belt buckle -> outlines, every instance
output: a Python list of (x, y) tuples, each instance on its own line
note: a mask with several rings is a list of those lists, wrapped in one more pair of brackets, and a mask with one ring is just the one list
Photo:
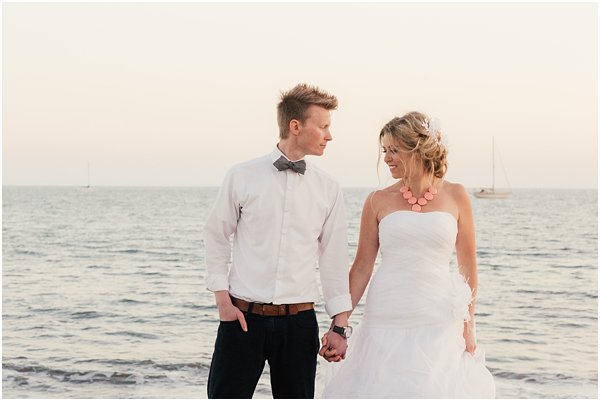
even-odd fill
[(265, 305), (263, 305), (263, 310), (266, 316), (277, 316), (279, 315), (279, 311), (277, 305), (269, 304)]
[(285, 316), (286, 314), (286, 305), (263, 304), (262, 304), (261, 307), (263, 316)]

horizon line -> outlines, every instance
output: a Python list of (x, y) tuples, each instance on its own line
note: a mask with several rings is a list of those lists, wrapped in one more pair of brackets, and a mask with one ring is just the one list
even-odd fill
[[(220, 188), (220, 185), (134, 185), (129, 184), (127, 185), (113, 184), (93, 185), (88, 187), (87, 185), (61, 184), (2, 184), (2, 187), (53, 187), (76, 188), (156, 188)], [(497, 190), (543, 189), (554, 190), (572, 190), (576, 189), (587, 190), (598, 190), (598, 186), (594, 187), (496, 187)], [(353, 189), (360, 189), (379, 188), (376, 186), (342, 186), (342, 188)], [(491, 188), (487, 186), (477, 186), (473, 187), (469, 186), (464, 187), (470, 190), (474, 189)]]

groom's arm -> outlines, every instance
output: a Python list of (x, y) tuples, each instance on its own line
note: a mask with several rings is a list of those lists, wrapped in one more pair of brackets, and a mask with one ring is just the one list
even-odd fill
[[(348, 326), (348, 313), (352, 308), (352, 303), (349, 291), (347, 232), (346, 215), (342, 190), (338, 184), (332, 207), (325, 221), (319, 238), (320, 250), (319, 266), (326, 311), (333, 320), (332, 324), (342, 327)], [(319, 354), (329, 361), (338, 361), (345, 357), (347, 342), (345, 338), (330, 330), (323, 336), (323, 345)]]
[(229, 294), (229, 272), (231, 264), (231, 252), (230, 237), (235, 232), (240, 215), (240, 208), (235, 196), (235, 171), (233, 167), (227, 174), (219, 191), (215, 204), (208, 217), (204, 229), (206, 272), (206, 283), (207, 289), (214, 292), (215, 300), (219, 313), (219, 320), (224, 321), (232, 321), (239, 320), (243, 330), (247, 332), (247, 325), (241, 311), (232, 304)]
[(340, 324), (347, 325), (347, 317), (345, 313), (353, 309), (349, 291), (348, 258), (348, 246), (346, 216), (343, 195), (339, 184), (330, 210), (323, 225), (319, 239), (319, 269), (326, 312), (332, 318), (338, 319)]
[(233, 168), (227, 174), (220, 189), (213, 207), (207, 218), (204, 228), (204, 240), (206, 271), (206, 276), (205, 278), (207, 289), (214, 292), (218, 291), (229, 290), (229, 280), (228, 276), (231, 263), (231, 250), (230, 237), (235, 231), (240, 214), (239, 207), (235, 202), (234, 173)]

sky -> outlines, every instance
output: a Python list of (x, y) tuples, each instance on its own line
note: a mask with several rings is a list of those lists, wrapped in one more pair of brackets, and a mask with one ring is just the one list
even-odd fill
[(2, 179), (3, 185), (87, 185), (89, 162), (91, 185), (140, 186), (219, 186), (230, 165), (269, 153), (278, 141), (276, 106), (281, 92), (305, 81), (338, 96), (339, 108), (332, 113), (332, 140), (323, 157), (310, 158), (346, 187), (380, 187), (393, 182), (383, 165), (378, 168), (378, 135), (384, 123), (414, 109), (439, 119), (449, 144), (448, 180), (473, 188), (491, 185), (492, 136), (498, 148), (496, 186), (518, 188), (598, 188), (597, 11), (596, 3), (381, 3), (377, 4), (355, 3), (56, 3), (2, 4)]

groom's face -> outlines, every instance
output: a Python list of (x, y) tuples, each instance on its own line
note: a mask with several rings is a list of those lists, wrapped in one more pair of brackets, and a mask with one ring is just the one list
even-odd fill
[(333, 139), (330, 132), (330, 125), (331, 123), (330, 112), (322, 107), (313, 105), (308, 108), (307, 113), (308, 116), (304, 122), (299, 124), (298, 145), (306, 155), (315, 155), (320, 156), (324, 153), (327, 143)]

